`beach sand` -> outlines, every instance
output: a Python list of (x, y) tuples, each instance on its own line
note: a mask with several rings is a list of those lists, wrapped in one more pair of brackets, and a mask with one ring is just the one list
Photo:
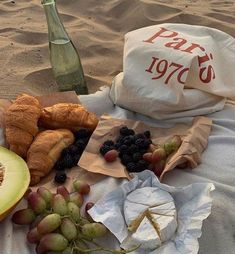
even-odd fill
[[(152, 0), (57, 0), (57, 6), (62, 20), (67, 31), (79, 52), (84, 69), (89, 89), (91, 93), (97, 91), (100, 86), (106, 85), (110, 86), (113, 77), (122, 70), (122, 66), (124, 39), (124, 34), (129, 31), (146, 26), (168, 22), (182, 23), (207, 26), (219, 29), (235, 37), (235, 0), (164, 0), (160, 1)], [(53, 91), (58, 91), (53, 77), (49, 58), (49, 54), (47, 30), (47, 24), (43, 8), (39, 0), (0, 0), (0, 75), (1, 79), (0, 84), (0, 98), (14, 98), (18, 93), (26, 92), (35, 95), (46, 94)]]

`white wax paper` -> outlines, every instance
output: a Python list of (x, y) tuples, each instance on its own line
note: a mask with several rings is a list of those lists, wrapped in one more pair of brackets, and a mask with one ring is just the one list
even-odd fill
[(122, 247), (126, 248), (131, 246), (123, 246), (122, 244), (128, 235), (128, 231), (123, 212), (124, 202), (128, 194), (134, 190), (147, 186), (154, 187), (158, 187), (170, 193), (174, 199), (175, 204), (177, 211), (177, 215), (178, 225), (177, 230), (171, 241), (165, 242), (161, 247), (154, 250), (138, 249), (131, 253), (136, 254), (185, 254), (196, 254), (199, 248), (198, 239), (201, 235), (201, 229), (203, 220), (207, 218), (211, 211), (212, 203), (212, 199), (209, 193), (214, 190), (214, 185), (211, 183), (196, 183), (183, 187), (174, 187), (160, 183), (158, 179), (153, 172), (147, 170), (137, 174), (132, 180), (122, 185), (99, 200), (96, 203), (89, 211), (89, 213), (95, 221), (103, 223), (119, 241)]

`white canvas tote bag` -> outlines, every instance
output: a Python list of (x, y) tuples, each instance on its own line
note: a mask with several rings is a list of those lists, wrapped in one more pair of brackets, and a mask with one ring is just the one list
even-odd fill
[(130, 32), (125, 35), (125, 41), (123, 61), (123, 72), (119, 73), (113, 80), (111, 88), (110, 95), (114, 103), (122, 107), (151, 117), (157, 119), (167, 119), (188, 116), (205, 115), (223, 109), (226, 99), (235, 97), (235, 39), (231, 36), (219, 30), (207, 27), (182, 24), (173, 24), (167, 23), (143, 28)]

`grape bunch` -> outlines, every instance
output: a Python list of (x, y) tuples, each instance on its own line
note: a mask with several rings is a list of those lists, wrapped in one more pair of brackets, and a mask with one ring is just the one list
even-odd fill
[(151, 138), (151, 134), (148, 130), (142, 133), (137, 133), (132, 129), (131, 129), (126, 126), (122, 126), (119, 131), (119, 136), (115, 142), (111, 140), (106, 140), (101, 146), (99, 152), (104, 158), (107, 162), (111, 162), (115, 161), (119, 156), (121, 162), (126, 168), (130, 172), (140, 172), (146, 169), (150, 166), (148, 161), (144, 160), (143, 156), (148, 150), (151, 143), (152, 143)]
[(55, 177), (54, 179), (56, 183), (62, 184), (66, 181), (67, 177), (65, 170), (73, 167), (76, 166), (86, 146), (87, 145), (92, 133), (90, 130), (83, 128), (74, 133), (75, 137), (75, 142), (69, 146), (64, 149), (63, 150), (59, 159), (56, 163), (54, 169), (55, 167), (56, 172)]
[(88, 184), (78, 180), (73, 181), (73, 191), (69, 192), (65, 186), (61, 185), (57, 187), (56, 193), (53, 193), (45, 187), (39, 187), (35, 192), (33, 191), (27, 193), (26, 197), (28, 205), (27, 208), (16, 211), (13, 215), (12, 218), (13, 223), (20, 225), (29, 225), (29, 230), (26, 237), (29, 244), (34, 244), (36, 245), (35, 249), (37, 254), (70, 254), (89, 253), (97, 251), (101, 251), (118, 254), (125, 253), (127, 252), (123, 250), (113, 250), (107, 249), (99, 245), (95, 240), (107, 234), (107, 228), (102, 224), (94, 221), (88, 213), (87, 211), (95, 204), (91, 202), (88, 202), (85, 207), (85, 213), (83, 216), (80, 209), (83, 204), (84, 196), (90, 193), (90, 187)]

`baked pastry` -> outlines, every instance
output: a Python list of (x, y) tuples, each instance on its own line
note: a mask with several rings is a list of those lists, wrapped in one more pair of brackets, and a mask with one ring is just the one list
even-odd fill
[(23, 95), (18, 96), (16, 100), (9, 106), (5, 113), (5, 130), (6, 140), (9, 146), (9, 149), (13, 151), (21, 157), (25, 158), (28, 150), (34, 138), (38, 132), (38, 120), (41, 114), (41, 107), (39, 101), (35, 97), (25, 94), (21, 94)]
[(98, 119), (96, 115), (94, 113), (90, 112), (81, 105), (80, 104), (66, 103), (59, 103), (49, 107), (47, 107), (42, 110), (42, 113), (40, 118), (39, 121), (40, 126), (49, 129), (65, 128), (74, 131), (80, 130), (78, 129), (82, 128), (86, 128), (91, 130), (95, 129), (98, 123)]
[(64, 129), (59, 129), (55, 130), (46, 130), (39, 133), (35, 138), (28, 151), (27, 156), (27, 164), (30, 171), (31, 178), (30, 185), (35, 185), (40, 181), (42, 177), (46, 176), (51, 170), (60, 156), (62, 150), (74, 142), (75, 139), (73, 134), (70, 130)]

